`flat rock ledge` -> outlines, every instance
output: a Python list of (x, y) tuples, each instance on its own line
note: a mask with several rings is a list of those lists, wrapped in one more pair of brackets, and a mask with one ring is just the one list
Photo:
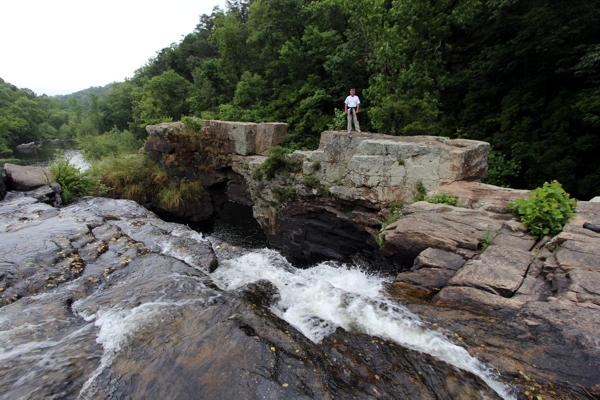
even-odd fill
[(457, 337), (479, 347), (478, 356), (515, 371), (526, 369), (532, 374), (551, 382), (582, 386), (581, 398), (600, 396), (600, 256), (600, 234), (582, 228), (584, 221), (600, 225), (600, 203), (579, 201), (576, 215), (559, 235), (537, 241), (526, 233), (526, 229), (509, 215), (419, 202), (402, 209), (402, 218), (387, 227), (382, 236), (386, 241), (381, 251), (414, 260), (411, 270), (399, 274), (388, 287), (389, 296), (403, 302), (408, 301), (411, 308), (430, 317), (435, 323), (457, 333)]

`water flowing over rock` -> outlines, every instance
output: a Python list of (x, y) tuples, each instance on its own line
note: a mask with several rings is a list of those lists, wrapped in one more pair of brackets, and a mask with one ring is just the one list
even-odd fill
[(218, 262), (211, 243), (185, 226), (164, 222), (132, 201), (97, 198), (84, 198), (67, 207), (56, 209), (22, 193), (11, 192), (0, 204), (0, 237), (2, 304), (0, 311), (0, 342), (3, 349), (0, 376), (3, 397), (12, 398), (112, 398), (116, 397), (149, 398), (357, 398), (500, 398), (479, 377), (425, 354), (386, 342), (380, 338), (338, 329), (317, 344), (272, 312), (270, 306), (279, 300), (278, 290), (269, 281), (259, 281), (225, 292), (207, 274)]

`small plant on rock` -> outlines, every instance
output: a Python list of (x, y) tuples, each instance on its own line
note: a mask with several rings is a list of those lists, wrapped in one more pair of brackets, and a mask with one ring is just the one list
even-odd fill
[(545, 182), (543, 187), (533, 190), (528, 198), (520, 198), (509, 204), (510, 210), (518, 216), (523, 224), (527, 227), (530, 234), (535, 237), (540, 238), (548, 234), (553, 235), (560, 233), (564, 226), (575, 213), (577, 203), (577, 199), (570, 199), (569, 194), (565, 192), (559, 182), (555, 181), (551, 183)]
[(287, 156), (293, 150), (279, 146), (275, 146), (267, 150), (269, 156), (255, 171), (253, 175), (254, 179), (260, 179), (264, 176), (268, 181), (274, 178), (276, 174), (284, 172), (289, 173), (298, 172), (303, 164), (299, 161), (293, 160)]
[(294, 186), (283, 186), (281, 187), (273, 187), (272, 190), (275, 195), (275, 197), (280, 203), (289, 200), (294, 200), (297, 198), (296, 189)]
[(414, 199), (415, 202), (420, 201), (422, 201), (426, 199), (426, 195), (427, 191), (425, 187), (422, 183), (423, 182), (418, 182), (416, 186), (417, 194)]
[(447, 194), (441, 193), (439, 193), (431, 197), (427, 197), (425, 200), (430, 203), (437, 204), (444, 204), (452, 206), (456, 206), (457, 204), (457, 197)]

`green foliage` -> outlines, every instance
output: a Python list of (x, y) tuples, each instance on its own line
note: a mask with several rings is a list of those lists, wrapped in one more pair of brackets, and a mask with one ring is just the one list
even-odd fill
[(175, 179), (169, 176), (153, 162), (143, 154), (131, 154), (120, 157), (106, 157), (95, 165), (96, 173), (105, 184), (124, 197), (140, 202), (154, 201), (162, 208), (168, 211), (179, 211), (184, 205), (197, 202), (204, 197), (204, 188), (199, 181), (191, 182), (184, 179)]
[(414, 198), (414, 202), (426, 200), (427, 196), (426, 195), (427, 191), (425, 187), (422, 183), (423, 182), (419, 182), (416, 184), (416, 188), (417, 194)]
[[(404, 207), (404, 202), (391, 202), (389, 205), (389, 211), (388, 215), (386, 219), (382, 224), (380, 230), (380, 234), (385, 230), (387, 226), (397, 221), (401, 216), (400, 210)], [(376, 240), (380, 248), (384, 244), (384, 240), (379, 233), (376, 238)]]
[(276, 186), (272, 188), (272, 190), (278, 202), (282, 203), (288, 200), (295, 200), (297, 197), (296, 190), (295, 186), (284, 186), (280, 187)]
[(180, 120), (184, 123), (185, 129), (186, 132), (191, 134), (193, 133), (197, 133), (201, 132), (202, 128), (201, 120), (195, 117), (185, 116)]
[(64, 204), (70, 203), (74, 197), (86, 196), (103, 193), (108, 189), (101, 184), (100, 180), (91, 173), (87, 171), (83, 173), (76, 167), (69, 162), (64, 156), (62, 152), (57, 152), (57, 158), (55, 162), (51, 164), (49, 168), (53, 175), (55, 181), (61, 185), (62, 190), (61, 197)]
[(334, 108), (334, 116), (332, 122), (327, 126), (327, 130), (331, 131), (346, 130), (347, 128), (347, 116), (343, 110), (341, 109), (336, 108), (335, 110)]
[(491, 149), (487, 159), (488, 165), (488, 170), (483, 182), (485, 183), (502, 187), (511, 187), (511, 182), (516, 180), (521, 169), (521, 165), (519, 161), (510, 160), (506, 160), (504, 155)]
[(457, 198), (454, 196), (447, 194), (441, 193), (439, 193), (435, 195), (430, 197), (425, 198), (426, 201), (430, 203), (439, 204), (444, 204), (452, 206), (456, 206), (457, 204)]
[(260, 179), (264, 176), (267, 180), (272, 180), (278, 173), (294, 173), (299, 171), (301, 167), (301, 161), (293, 160), (287, 155), (292, 152), (290, 149), (279, 146), (275, 146), (267, 150), (268, 158), (255, 170), (253, 175), (254, 179)]
[(318, 187), (320, 183), (321, 182), (312, 175), (303, 175), (302, 178), (303, 183), (306, 187), (313, 188)]
[(134, 153), (144, 146), (144, 141), (137, 139), (132, 133), (127, 130), (121, 132), (115, 127), (110, 131), (100, 135), (88, 134), (90, 135), (79, 135), (76, 140), (81, 147), (85, 157), (89, 160), (98, 160), (104, 157), (112, 156), (116, 156)]
[(528, 198), (520, 198), (509, 204), (510, 210), (520, 217), (521, 222), (527, 227), (530, 234), (540, 239), (547, 234), (554, 235), (562, 231), (564, 226), (575, 213), (577, 200), (570, 198), (569, 194), (565, 192), (559, 182), (555, 181), (551, 183), (546, 182), (543, 186), (532, 191)]
[(486, 231), (483, 238), (480, 243), (480, 247), (482, 251), (485, 251), (489, 246), (492, 240), (491, 235), (491, 229), (490, 225), (488, 225)]
[(312, 170), (315, 171), (319, 171), (321, 168), (321, 163), (318, 161), (314, 161), (311, 165)]

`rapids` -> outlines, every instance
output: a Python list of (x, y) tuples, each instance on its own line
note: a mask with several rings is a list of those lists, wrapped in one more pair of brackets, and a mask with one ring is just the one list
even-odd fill
[(278, 251), (258, 248), (234, 259), (221, 262), (219, 268), (211, 274), (217, 284), (227, 290), (233, 290), (265, 278), (276, 286), (281, 296), (280, 301), (270, 307), (272, 311), (298, 329), (313, 342), (318, 342), (335, 331), (339, 327), (351, 332), (359, 332), (380, 337), (398, 344), (433, 356), (463, 370), (469, 371), (481, 378), (502, 397), (506, 399), (514, 398), (510, 387), (498, 381), (492, 368), (471, 357), (465, 349), (452, 343), (443, 334), (426, 328), (419, 317), (400, 305), (392, 303), (382, 295), (382, 283), (393, 279), (389, 277), (368, 274), (359, 267), (335, 262), (324, 262), (307, 269), (294, 268)]

